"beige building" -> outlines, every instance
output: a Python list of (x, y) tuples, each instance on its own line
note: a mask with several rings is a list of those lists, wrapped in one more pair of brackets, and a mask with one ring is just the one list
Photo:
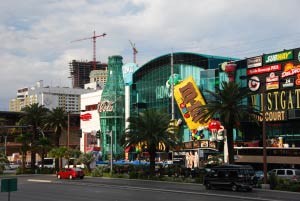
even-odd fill
[(45, 106), (46, 108), (51, 109), (59, 107), (65, 108), (65, 111), (70, 111), (74, 112), (75, 111), (80, 112), (80, 95), (86, 93), (91, 92), (96, 90), (92, 89), (86, 89), (62, 87), (56, 87), (44, 86), (42, 81), (38, 81), (34, 86), (18, 89), (16, 98), (10, 100), (9, 107), (9, 111), (13, 111), (17, 112), (27, 105), (38, 103)]

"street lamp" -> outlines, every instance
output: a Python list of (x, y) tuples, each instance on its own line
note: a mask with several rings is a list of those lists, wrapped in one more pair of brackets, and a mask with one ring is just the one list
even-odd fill
[(73, 113), (78, 114), (78, 112), (76, 111), (67, 111), (67, 123), (68, 121), (67, 126), (67, 146), (68, 150), (70, 146), (70, 114)]
[(67, 114), (68, 120), (67, 118), (68, 123), (67, 130), (67, 147), (69, 150), (70, 140), (69, 142), (70, 138), (70, 111), (68, 111)]
[[(263, 151), (263, 166), (264, 180), (263, 178), (264, 184), (267, 184), (267, 147), (266, 124), (266, 120), (265, 116), (266, 108), (266, 98), (264, 93), (263, 92), (262, 99), (262, 133)], [(262, 82), (258, 80), (249, 78), (249, 82), (250, 80), (252, 85), (258, 84), (261, 84)], [(247, 76), (240, 76), (240, 79), (247, 79)]]
[(113, 170), (112, 166), (113, 162), (112, 163), (113, 159), (113, 141), (112, 130), (110, 131), (108, 131), (107, 134), (108, 135), (110, 136), (110, 142), (111, 140), (110, 149), (110, 153), (111, 157), (110, 162), (110, 172), (112, 176), (112, 168)]

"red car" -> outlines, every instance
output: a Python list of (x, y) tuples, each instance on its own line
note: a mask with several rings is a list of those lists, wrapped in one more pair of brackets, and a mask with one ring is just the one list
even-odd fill
[(82, 178), (84, 178), (84, 174), (82, 170), (79, 168), (65, 168), (61, 169), (61, 170), (57, 172), (57, 175), (56, 173), (58, 179), (71, 179), (69, 180), (76, 178), (84, 179)]

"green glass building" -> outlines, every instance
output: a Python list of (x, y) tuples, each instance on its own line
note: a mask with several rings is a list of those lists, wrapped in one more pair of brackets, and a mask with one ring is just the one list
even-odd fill
[[(165, 111), (169, 114), (171, 120), (172, 100), (171, 102), (170, 89), (165, 85), (171, 74), (171, 54), (167, 54), (156, 58), (148, 62), (139, 68), (133, 75), (133, 84), (131, 88), (131, 116), (135, 115), (139, 112), (147, 108), (154, 108)], [(220, 71), (220, 64), (227, 61), (237, 60), (236, 59), (227, 57), (214, 56), (194, 53), (182, 52), (173, 53), (173, 70), (174, 74), (179, 74), (182, 79), (192, 76), (198, 87), (202, 92), (205, 99), (209, 94), (204, 92), (207, 90), (214, 91), (215, 87), (218, 86), (221, 81), (228, 79), (226, 73)], [(184, 122), (180, 127), (180, 131), (183, 135), (184, 142), (191, 141), (190, 137), (191, 133)], [(183, 119), (176, 103), (175, 104), (175, 119)], [(205, 134), (205, 138), (209, 138), (208, 134)]]
[(123, 65), (121, 56), (110, 56), (108, 62), (108, 76), (106, 84), (104, 89), (102, 93), (101, 100), (99, 106), (100, 117), (101, 137), (101, 149), (104, 160), (108, 159), (110, 155), (110, 151), (112, 150), (113, 156), (124, 155), (124, 149), (120, 147), (119, 143), (119, 137), (123, 134), (124, 130), (125, 123), (124, 116), (125, 112), (124, 107), (124, 89), (124, 82), (122, 72), (122, 65)]

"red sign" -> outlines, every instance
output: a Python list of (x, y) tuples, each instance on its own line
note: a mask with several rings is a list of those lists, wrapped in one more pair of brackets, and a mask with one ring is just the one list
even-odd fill
[(299, 74), (300, 72), (300, 65), (295, 65), (291, 63), (287, 63), (284, 68), (284, 70), (281, 75), (282, 79), (283, 78), (297, 74)]
[(80, 119), (83, 121), (87, 121), (91, 119), (92, 117), (93, 116), (89, 113), (85, 113), (87, 114), (80, 115)]
[(247, 75), (251, 75), (260, 74), (272, 72), (281, 70), (281, 64), (277, 64), (269, 66), (264, 66), (259, 68), (249, 69), (247, 69)]

